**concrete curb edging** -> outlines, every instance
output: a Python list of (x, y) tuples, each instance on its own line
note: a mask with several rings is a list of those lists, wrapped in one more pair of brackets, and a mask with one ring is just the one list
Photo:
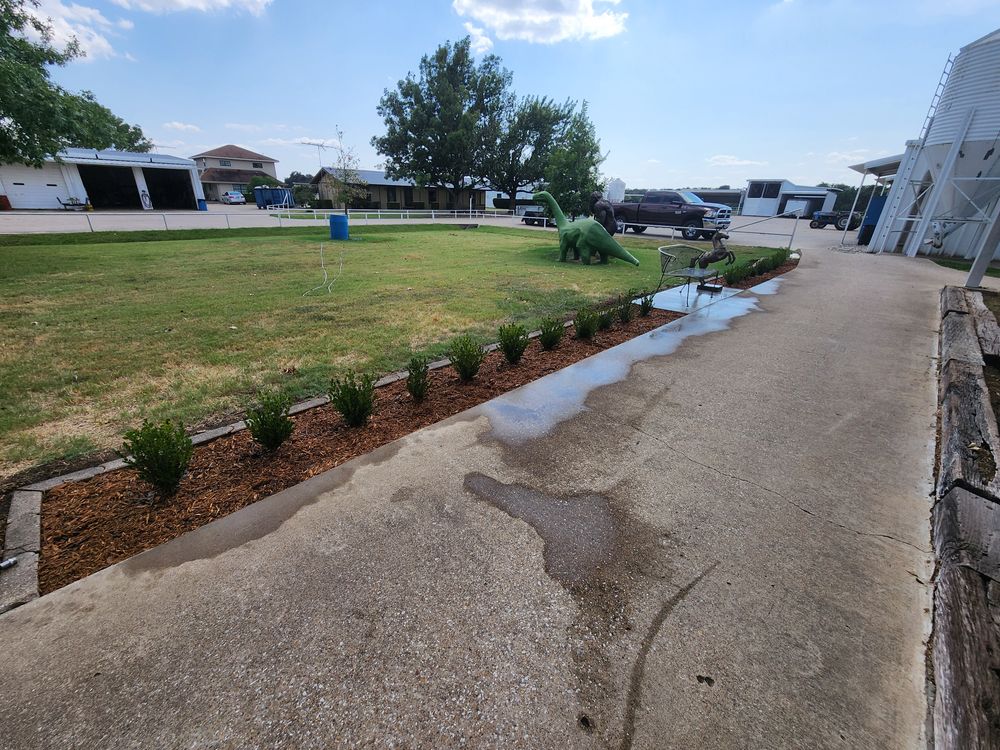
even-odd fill
[(938, 566), (934, 596), (933, 629), (930, 650), (935, 684), (933, 714), (934, 747), (945, 750), (979, 747), (1000, 747), (1000, 628), (1000, 470), (1000, 435), (986, 382), (986, 358), (1000, 353), (1000, 326), (983, 301), (981, 293), (958, 287), (945, 287), (940, 294), (941, 323), (939, 389), (940, 432), (938, 478), (932, 515), (932, 534)]
[[(0, 614), (17, 607), (39, 597), (38, 576), (38, 564), (40, 552), (40, 522), (41, 504), (44, 492), (67, 483), (81, 481), (126, 467), (125, 460), (120, 458), (98, 465), (30, 484), (14, 490), (8, 515), (2, 560), (17, 559), (16, 566), (0, 573)], [(194, 445), (201, 445), (246, 429), (246, 422), (241, 420), (221, 427), (203, 431), (190, 436)], [(294, 415), (329, 403), (329, 397), (315, 397), (289, 406), (289, 414)], [(373, 384), (378, 388), (406, 379), (409, 371), (401, 370), (382, 377)], [(452, 364), (447, 357), (427, 363), (429, 370), (438, 370)], [(482, 347), (487, 353), (500, 349), (497, 342)], [(528, 333), (529, 339), (539, 338), (541, 330)], [(564, 328), (572, 327), (572, 321), (564, 321)]]
[(3, 559), (16, 559), (16, 565), (0, 576), (0, 614), (38, 597), (38, 560), (40, 549), (40, 519), (42, 492), (18, 490), (13, 493), (7, 520)]

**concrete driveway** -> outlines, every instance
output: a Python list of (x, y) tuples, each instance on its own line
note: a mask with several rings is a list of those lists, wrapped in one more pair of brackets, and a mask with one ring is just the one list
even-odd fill
[(806, 254), (800, 268), (763, 294), (741, 294), (394, 444), (0, 617), (0, 747), (116, 747), (839, 748), (925, 747), (925, 651), (932, 566), (927, 529), (934, 451), (937, 290), (960, 275), (924, 261), (826, 251)]

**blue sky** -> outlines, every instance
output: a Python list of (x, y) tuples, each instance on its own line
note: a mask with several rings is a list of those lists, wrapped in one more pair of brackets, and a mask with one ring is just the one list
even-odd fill
[(497, 53), (512, 72), (517, 92), (587, 101), (607, 158), (601, 170), (633, 187), (739, 186), (752, 177), (784, 177), (803, 183), (857, 180), (845, 165), (901, 151), (905, 140), (917, 136), (947, 55), (1000, 26), (1000, 0), (718, 0), (708, 3), (667, 0), (427, 0), (423, 3), (268, 0), (41, 0), (41, 13), (52, 18), (58, 40), (75, 33), (89, 53), (53, 75), (66, 88), (93, 90), (99, 100), (128, 121), (138, 123), (164, 152), (185, 156), (230, 142), (279, 158), (278, 175), (317, 169), (317, 150), (300, 141), (334, 138), (338, 124), (365, 169), (380, 165), (369, 139), (383, 129), (375, 108), (381, 95), (441, 42), (472, 34), (477, 49)]

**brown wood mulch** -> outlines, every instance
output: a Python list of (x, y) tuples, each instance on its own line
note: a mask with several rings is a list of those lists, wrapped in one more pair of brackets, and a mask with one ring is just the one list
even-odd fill
[(348, 428), (329, 404), (294, 415), (295, 432), (273, 455), (262, 450), (245, 430), (197, 447), (176, 497), (164, 503), (152, 503), (150, 488), (130, 469), (109, 472), (85, 481), (61, 485), (45, 493), (42, 506), (42, 549), (39, 568), (39, 590), (44, 594), (235, 511), (390, 442), (683, 316), (678, 313), (654, 310), (647, 316), (596, 334), (594, 341), (574, 339), (569, 328), (558, 348), (547, 353), (533, 339), (518, 366), (508, 366), (500, 352), (489, 353), (474, 381), (462, 384), (450, 366), (430, 373), (431, 385), (424, 403), (414, 404), (401, 380), (376, 390), (376, 409), (367, 427)]
[[(533, 339), (518, 366), (508, 366), (500, 352), (490, 352), (474, 382), (462, 384), (450, 366), (430, 373), (431, 385), (424, 403), (414, 404), (401, 381), (376, 389), (376, 409), (367, 427), (349, 429), (329, 404), (294, 415), (295, 431), (277, 451), (269, 454), (259, 447), (245, 430), (197, 447), (177, 495), (165, 503), (152, 502), (150, 489), (129, 469), (109, 472), (85, 481), (62, 485), (46, 492), (42, 504), (39, 585), (42, 595), (199, 527), (415, 431), (428, 426), (629, 339), (684, 316), (679, 313), (653, 310), (648, 317), (637, 317), (626, 326), (616, 322), (612, 329), (598, 333), (591, 342), (574, 339), (570, 328), (555, 351), (545, 352)], [(793, 261), (771, 272), (745, 281), (745, 289), (796, 267)]]

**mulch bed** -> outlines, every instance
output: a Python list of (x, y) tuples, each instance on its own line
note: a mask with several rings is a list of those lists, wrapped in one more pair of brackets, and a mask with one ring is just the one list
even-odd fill
[(348, 428), (329, 404), (294, 415), (295, 432), (274, 454), (265, 453), (245, 430), (198, 447), (176, 496), (164, 504), (150, 503), (150, 488), (130, 469), (109, 472), (82, 482), (61, 485), (45, 493), (42, 508), (42, 550), (39, 569), (39, 590), (44, 594), (235, 511), (390, 442), (678, 318), (680, 313), (652, 310), (650, 315), (596, 334), (594, 341), (577, 341), (569, 328), (558, 348), (546, 353), (533, 339), (518, 366), (509, 366), (500, 352), (489, 353), (474, 381), (462, 384), (451, 367), (430, 372), (431, 385), (424, 403), (414, 404), (401, 380), (376, 390), (376, 410), (366, 428)]
[[(277, 451), (269, 454), (259, 447), (245, 430), (197, 447), (179, 491), (168, 503), (152, 503), (150, 488), (130, 469), (109, 472), (85, 481), (62, 485), (46, 492), (42, 504), (39, 585), (42, 595), (206, 524), (415, 431), (435, 423), (683, 316), (679, 313), (653, 310), (647, 318), (637, 317), (624, 327), (617, 321), (611, 330), (599, 332), (591, 342), (574, 339), (570, 328), (557, 348), (547, 353), (533, 339), (518, 366), (509, 366), (499, 351), (488, 354), (475, 381), (462, 384), (451, 367), (430, 372), (431, 385), (424, 403), (414, 404), (401, 380), (376, 390), (376, 409), (367, 427), (349, 428), (329, 404), (294, 415), (295, 432)], [(769, 272), (736, 285), (745, 289), (795, 268), (796, 260)]]
[(799, 260), (790, 260), (777, 268), (762, 274), (753, 276), (742, 280), (733, 284), (725, 284), (728, 288), (743, 289), (748, 289), (752, 287), (774, 278), (794, 269), (798, 264)]

